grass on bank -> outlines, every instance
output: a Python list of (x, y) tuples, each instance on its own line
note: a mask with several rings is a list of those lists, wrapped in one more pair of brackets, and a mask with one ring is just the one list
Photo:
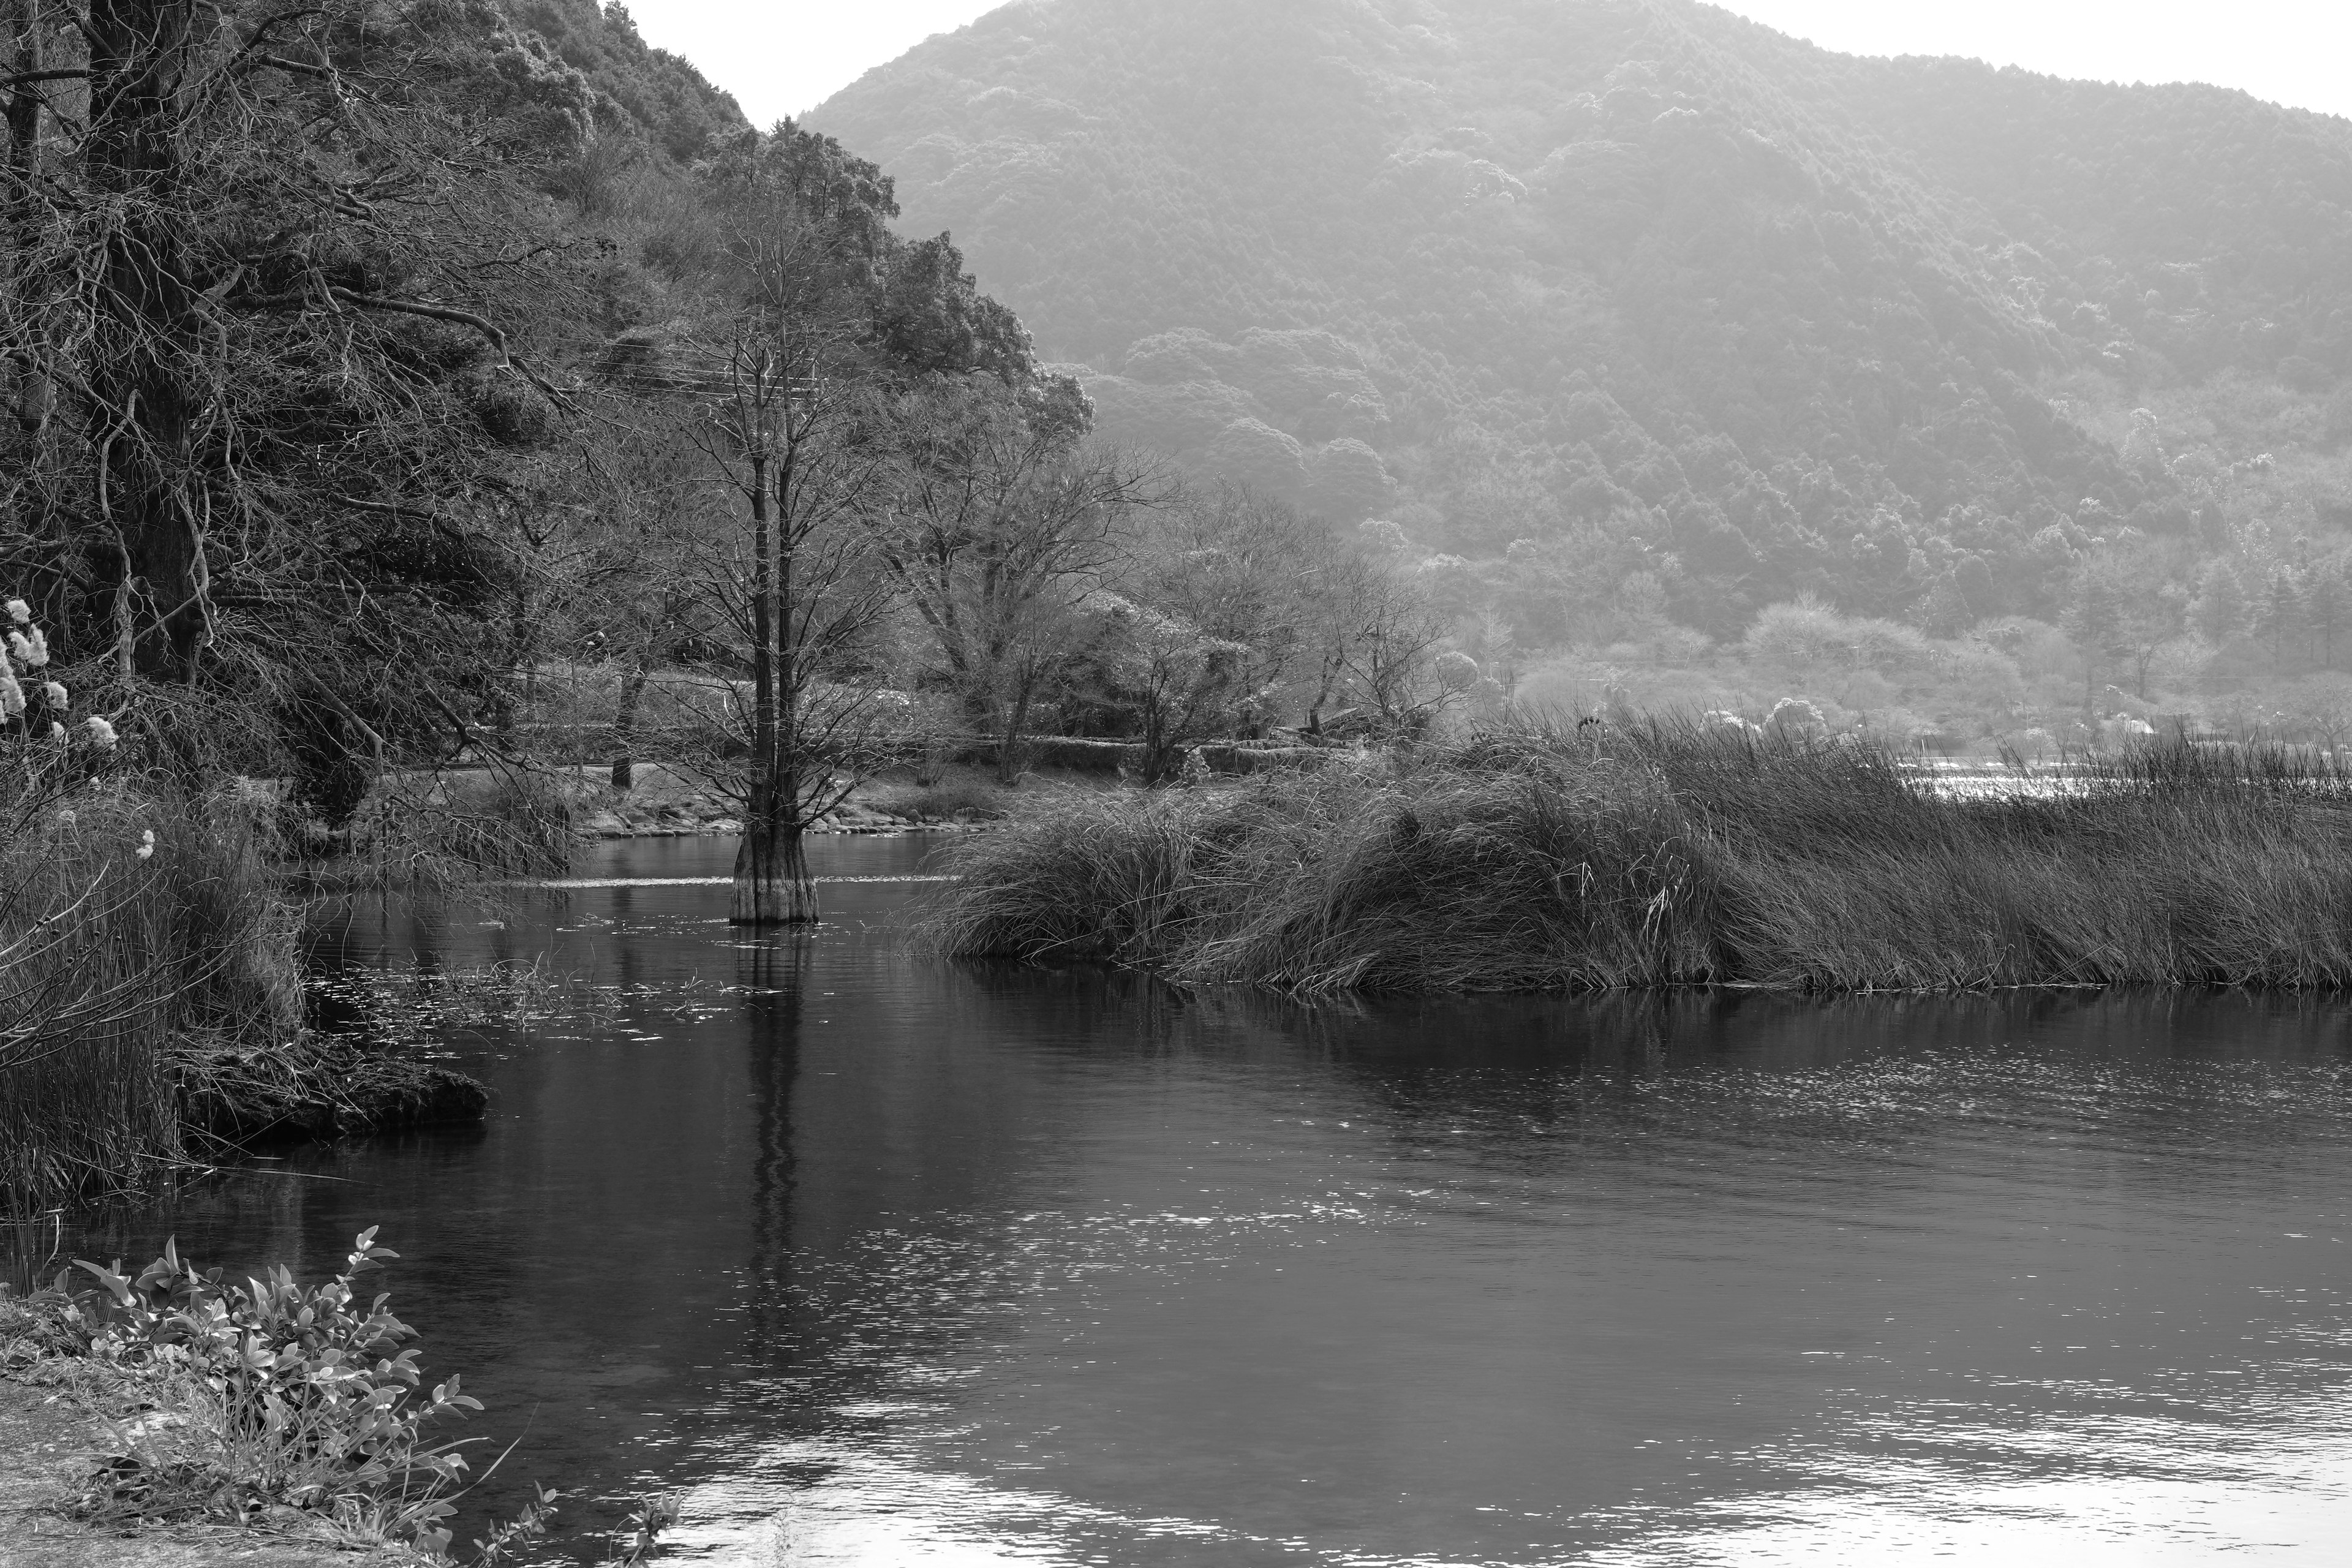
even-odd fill
[(90, 789), (18, 815), (0, 835), (0, 1191), (18, 1208), (77, 1193), (95, 1196), (138, 1187), (181, 1156), (183, 1079), (217, 1075), (215, 1058), (290, 1039), (300, 1030), (302, 995), (293, 944), (299, 912), (277, 893), (257, 815), (225, 801), (170, 793)]
[(2352, 986), (2352, 778), (2325, 762), (2165, 743), (2114, 758), (2035, 791), (1966, 800), (1939, 794), (1871, 748), (1656, 723), (1573, 731), (1531, 725), (1214, 788), (1058, 799), (961, 847), (961, 882), (923, 918), (923, 938), (948, 954), (1097, 961), (1154, 970), (1183, 983), (1252, 983), (1307, 992), (1589, 989), (1711, 984), (1832, 991), (2069, 984)]
[[(20, 1242), (35, 1217), (61, 1205), (95, 1203), (152, 1190), (160, 1177), (262, 1137), (315, 1136), (478, 1116), (486, 1100), (478, 1085), (405, 1053), (306, 1028), (299, 946), (304, 911), (289, 887), (278, 806), (265, 795), (231, 789), (196, 793), (154, 778), (83, 779), (66, 787), (13, 769), (0, 783), (0, 1228)], [(529, 822), (546, 824), (546, 813), (517, 808)], [(487, 830), (498, 845), (513, 837), (501, 826)]]

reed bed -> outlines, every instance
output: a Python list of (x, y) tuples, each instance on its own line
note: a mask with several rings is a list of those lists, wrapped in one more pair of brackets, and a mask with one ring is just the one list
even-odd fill
[(294, 941), (299, 911), (276, 895), (262, 810), (219, 798), (93, 786), (68, 797), (15, 803), (0, 839), (0, 1201), (18, 1217), (70, 1196), (99, 1197), (139, 1187), (183, 1158), (183, 1091), (201, 1062), (289, 1041), (299, 1030), (301, 998)]
[(1940, 796), (1881, 751), (1654, 722), (1577, 731), (1530, 726), (1223, 787), (1060, 800), (962, 849), (961, 883), (922, 919), (922, 939), (945, 953), (1108, 962), (1199, 984), (1254, 984), (1301, 992), (1573, 990), (1705, 984), (1819, 991), (1941, 990), (2034, 985), (2210, 985), (2329, 989), (2352, 984), (2352, 778), (2323, 760), (2161, 744), (2097, 763), (2035, 792), (1978, 800)]

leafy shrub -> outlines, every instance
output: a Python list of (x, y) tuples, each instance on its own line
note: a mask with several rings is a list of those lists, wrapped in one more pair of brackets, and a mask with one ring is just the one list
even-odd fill
[[(78, 1290), (61, 1275), (62, 1321), (79, 1333), (86, 1355), (127, 1373), (162, 1415), (117, 1423), (124, 1451), (94, 1478), (79, 1503), (84, 1516), (99, 1520), (203, 1518), (247, 1522), (291, 1515), (316, 1520), (346, 1538), (405, 1540), (430, 1556), (446, 1552), (453, 1504), (447, 1494), (467, 1468), (456, 1442), (431, 1441), (428, 1427), (481, 1407), (455, 1375), (422, 1393), (412, 1329), (390, 1312), (387, 1294), (362, 1299), (357, 1278), (398, 1254), (374, 1244), (373, 1227), (359, 1235), (341, 1271), (323, 1285), (303, 1287), (283, 1267), (237, 1286), (180, 1258), (173, 1245), (135, 1275), (85, 1261), (77, 1265), (98, 1283)], [(543, 1492), (526, 1521), (542, 1521), (554, 1498)]]

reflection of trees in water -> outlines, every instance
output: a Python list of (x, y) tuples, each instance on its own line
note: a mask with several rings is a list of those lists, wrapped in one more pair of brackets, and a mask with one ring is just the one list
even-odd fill
[(805, 933), (791, 932), (740, 944), (737, 983), (743, 1012), (750, 1023), (750, 1077), (754, 1124), (751, 1226), (751, 1255), (747, 1330), (749, 1358), (753, 1363), (773, 1367), (791, 1359), (793, 1338), (790, 1308), (794, 1184), (793, 1089), (799, 1068), (800, 1036), (814, 941)]
[[(827, 965), (834, 953), (821, 931), (816, 938), (779, 936), (745, 948), (739, 977), (753, 1023), (753, 1232), (742, 1361), (761, 1373), (730, 1388), (729, 1404), (769, 1431), (858, 1436), (887, 1417), (856, 1414), (855, 1405), (940, 1397), (934, 1374), (1013, 1325), (1039, 1289), (1066, 1282), (1068, 1238), (1040, 1239), (1055, 1224), (1065, 1151), (1087, 1126), (1039, 1038), (1125, 1040), (1152, 1027), (1142, 1012), (1153, 987), (1013, 970), (993, 977), (940, 966), (903, 990), (820, 1000), (843, 977)], [(829, 1019), (851, 1025), (854, 1033), (819, 1027)]]

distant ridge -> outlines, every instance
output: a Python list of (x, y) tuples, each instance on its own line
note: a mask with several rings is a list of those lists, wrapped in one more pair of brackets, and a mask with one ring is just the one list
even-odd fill
[[(1518, 542), (1574, 541), (1596, 595), (1644, 573), (1686, 624), (1728, 636), (1762, 605), (1809, 589), (1870, 615), (2044, 614), (2070, 561), (2125, 530), (2214, 545), (2233, 505), (2226, 434), (2204, 468), (2178, 472), (2181, 435), (2130, 417), (2151, 390), (2239, 380), (2309, 405), (2311, 452), (2336, 452), (2352, 434), (2352, 123), (2210, 88), (2083, 85), (1952, 59), (1843, 58), (1685, 0), (1024, 0), (869, 73), (809, 118), (895, 174), (909, 233), (950, 229), (987, 288), (1020, 313), (1046, 353), (1087, 364), (1103, 427), (1342, 518), (1387, 517), (1425, 545), (1492, 560)], [(2296, 502), (2323, 524), (2340, 502), (2330, 477)]]

